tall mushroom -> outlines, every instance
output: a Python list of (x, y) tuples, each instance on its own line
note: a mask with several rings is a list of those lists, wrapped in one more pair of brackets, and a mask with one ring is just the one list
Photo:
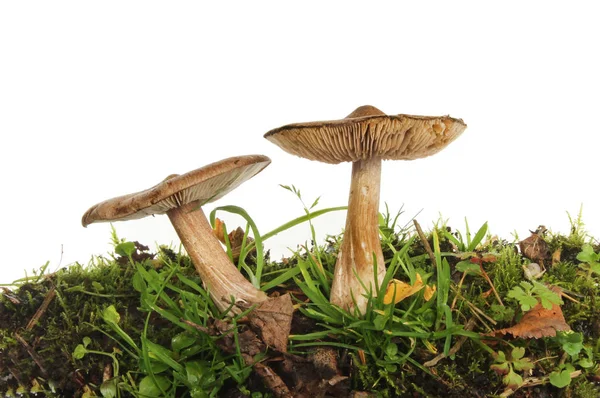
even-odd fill
[(339, 120), (291, 124), (272, 130), (265, 134), (266, 138), (287, 152), (308, 159), (334, 164), (352, 161), (352, 176), (345, 230), (335, 268), (330, 301), (343, 308), (354, 309), (354, 299), (360, 312), (364, 313), (368, 301), (367, 294), (370, 290), (375, 295), (375, 272), (373, 264), (374, 257), (377, 265), (377, 283), (381, 284), (386, 270), (379, 237), (378, 218), (380, 187), (381, 160), (410, 160), (429, 156), (443, 149), (463, 132), (466, 126), (462, 120), (447, 116), (433, 117), (406, 115), (387, 115), (372, 106), (361, 106), (344, 119)]
[(222, 311), (229, 308), (234, 298), (232, 311), (236, 313), (250, 305), (260, 303), (267, 299), (266, 294), (254, 286), (243, 276), (225, 253), (220, 243), (212, 233), (212, 229), (200, 207), (206, 203), (219, 199), (261, 171), (270, 164), (270, 158), (260, 155), (250, 155), (225, 159), (187, 173), (182, 175), (172, 175), (153, 187), (143, 191), (110, 199), (92, 206), (83, 216), (82, 223), (84, 227), (92, 223), (138, 219), (150, 215), (166, 213), (217, 307)]

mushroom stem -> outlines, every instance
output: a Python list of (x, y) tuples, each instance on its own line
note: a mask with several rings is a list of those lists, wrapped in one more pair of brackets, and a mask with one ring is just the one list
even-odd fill
[(345, 231), (335, 268), (330, 300), (334, 304), (346, 309), (354, 308), (353, 297), (356, 302), (357, 308), (361, 313), (365, 312), (368, 299), (364, 295), (371, 291), (373, 296), (376, 296), (375, 285), (374, 255), (377, 266), (377, 283), (381, 284), (386, 272), (384, 259), (379, 236), (379, 224), (378, 217), (380, 193), (381, 163), (380, 157), (353, 162), (352, 175)]
[[(219, 241), (214, 237), (211, 227), (202, 210), (198, 201), (194, 201), (185, 205), (169, 210), (167, 214), (183, 245), (191, 259), (205, 286), (219, 310), (223, 311), (230, 307), (233, 296), (236, 303), (241, 300), (251, 305), (267, 300), (267, 295), (252, 285), (240, 272), (225, 253)], [(234, 304), (232, 311), (237, 313), (241, 310)]]

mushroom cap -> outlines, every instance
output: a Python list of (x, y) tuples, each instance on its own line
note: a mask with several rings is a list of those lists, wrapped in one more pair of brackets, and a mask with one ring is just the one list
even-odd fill
[(172, 209), (198, 200), (202, 205), (221, 198), (244, 182), (263, 170), (271, 161), (268, 157), (261, 155), (248, 155), (228, 158), (181, 175), (174, 174), (168, 177), (157, 185), (143, 191), (113, 198), (97, 204), (88, 209), (82, 218), (83, 227), (95, 222), (101, 222), (120, 221), (138, 219), (155, 214), (162, 214)]
[(410, 160), (430, 156), (440, 151), (460, 135), (467, 126), (462, 120), (444, 116), (434, 117), (399, 114), (395, 115), (387, 115), (376, 108), (368, 105), (358, 108), (344, 119), (325, 121), (289, 124), (267, 132), (264, 137), (289, 153), (305, 158), (333, 164), (376, 158), (387, 160)]

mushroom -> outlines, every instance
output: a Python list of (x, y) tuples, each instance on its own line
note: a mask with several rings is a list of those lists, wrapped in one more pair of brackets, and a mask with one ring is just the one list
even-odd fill
[[(376, 295), (375, 281), (380, 287), (386, 271), (379, 235), (378, 209), (379, 205), (381, 167), (382, 160), (410, 160), (429, 156), (443, 149), (463, 132), (466, 126), (462, 120), (447, 116), (433, 117), (406, 115), (387, 115), (373, 106), (361, 106), (344, 119), (339, 120), (290, 124), (267, 132), (264, 137), (289, 153), (308, 159), (334, 164), (342, 162), (352, 162), (352, 175), (345, 231), (335, 267), (330, 302), (349, 310), (355, 307), (364, 314), (368, 300), (368, 293)], [(375, 277), (374, 261), (378, 264)]]
[(150, 215), (166, 213), (218, 309), (223, 311), (229, 308), (236, 314), (252, 305), (261, 303), (267, 299), (267, 295), (249, 282), (239, 271), (226, 254), (217, 238), (212, 234), (212, 229), (201, 208), (204, 204), (219, 199), (261, 171), (270, 164), (270, 158), (260, 155), (250, 155), (225, 159), (187, 173), (182, 175), (173, 174), (150, 189), (110, 199), (92, 206), (83, 216), (82, 223), (84, 227), (95, 222), (105, 222), (138, 219)]

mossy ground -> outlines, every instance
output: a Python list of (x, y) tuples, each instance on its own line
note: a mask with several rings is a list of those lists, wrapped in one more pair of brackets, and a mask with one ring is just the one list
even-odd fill
[[(596, 397), (600, 395), (600, 329), (599, 274), (587, 271), (578, 256), (590, 241), (576, 221), (569, 236), (547, 233), (540, 235), (547, 253), (540, 257), (546, 270), (536, 281), (560, 287), (568, 297), (560, 306), (566, 322), (582, 341), (573, 352), (556, 337), (524, 338), (506, 334), (485, 339), (460, 334), (467, 324), (478, 336), (514, 326), (522, 319), (524, 310), (510, 292), (526, 280), (523, 267), (534, 261), (524, 256), (519, 243), (487, 235), (473, 250), (467, 250), (467, 240), (443, 224), (427, 234), (427, 241), (446, 262), (450, 278), (447, 305), (452, 310), (452, 324), (437, 324), (435, 306), (418, 294), (403, 301), (393, 309), (395, 315), (420, 322), (418, 337), (404, 337), (403, 333), (377, 340), (398, 325), (378, 327), (378, 312), (367, 322), (354, 322), (354, 331), (364, 331), (364, 336), (348, 336), (337, 326), (306, 312), (308, 297), (296, 281), (306, 281), (306, 275), (298, 273), (269, 291), (291, 292), (300, 311), (295, 311), (291, 335), (298, 336), (324, 332), (304, 346), (305, 340), (291, 340), (289, 355), (268, 352), (254, 357), (270, 366), (287, 385), (303, 385), (304, 391), (322, 391), (323, 396), (371, 396), (482, 397), (504, 396), (529, 397)], [(245, 344), (243, 318), (233, 323), (236, 328), (230, 343), (211, 333), (221, 320), (213, 308), (196, 299), (201, 283), (189, 258), (163, 246), (154, 253), (137, 242), (129, 252), (94, 258), (87, 267), (76, 264), (48, 275), (43, 273), (20, 283), (15, 290), (4, 289), (0, 302), (0, 394), (7, 396), (140, 396), (144, 377), (153, 374), (157, 384), (169, 379), (162, 390), (171, 396), (196, 397), (211, 396), (256, 397), (276, 395), (241, 357), (236, 345)], [(414, 232), (386, 230), (390, 220), (381, 223), (386, 262), (390, 265), (401, 250), (408, 266), (398, 267), (395, 278), (407, 280), (406, 269), (419, 270), (433, 286), (437, 270), (428, 247)], [(330, 237), (325, 245), (306, 250), (278, 263), (265, 257), (263, 284), (315, 257), (331, 273), (341, 237)], [(532, 386), (520, 385), (511, 392), (504, 373), (491, 370), (496, 363)], [(550, 379), (565, 369), (580, 372), (561, 389)], [(533, 364), (532, 370), (520, 370), (517, 358), (507, 354), (516, 347), (525, 349), (525, 358)], [(321, 346), (333, 346), (333, 366), (316, 361)], [(480, 265), (490, 280), (477, 273), (461, 272), (464, 261)], [(455, 352), (431, 365), (423, 365), (462, 340)], [(336, 383), (323, 386), (323, 369), (332, 370)], [(111, 324), (106, 309), (113, 307), (121, 318)], [(452, 326), (457, 332), (449, 338), (437, 338)], [(509, 363), (497, 360), (498, 351), (506, 352)], [(82, 355), (73, 355), (78, 346), (87, 341)], [(387, 347), (372, 348), (384, 340)], [(256, 263), (249, 257), (246, 264), (251, 267)]]

